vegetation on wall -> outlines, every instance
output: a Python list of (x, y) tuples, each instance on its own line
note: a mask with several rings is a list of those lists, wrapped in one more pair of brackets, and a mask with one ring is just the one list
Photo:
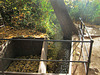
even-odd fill
[[(32, 29), (32, 30), (41, 32), (49, 34), (50, 36), (54, 36), (55, 35), (58, 30), (59, 32), (60, 26), (53, 9), (50, 2), (48, 1), (50, 0), (0, 0), (0, 16), (2, 16), (5, 24), (7, 26), (9, 26), (19, 29), (27, 28)], [(75, 21), (79, 21), (79, 17), (81, 17), (82, 18), (84, 22), (92, 24), (96, 24), (99, 25), (100, 23), (100, 1), (98, 0), (92, 0), (87, 2), (75, 0), (72, 2), (73, 1), (69, 1), (65, 0), (65, 3), (67, 8), (70, 15), (74, 22)], [(2, 24), (1, 22), (0, 24)]]
[(3, 17), (4, 18), (5, 24), (9, 26), (9, 25), (16, 28), (28, 28), (32, 29), (36, 31), (38, 31), (49, 34), (51, 36), (52, 36), (56, 33), (55, 32), (59, 27), (59, 26), (58, 22), (54, 13), (54, 11), (49, 1), (50, 0), (4, 0), (6, 1), (2, 0), (0, 2), (0, 7), (2, 10), (1, 15), (5, 15), (1, 17)]
[(74, 21), (78, 21), (80, 16), (83, 20), (83, 21), (87, 23), (100, 25), (100, 20), (99, 22), (100, 18), (100, 0), (92, 0), (87, 2), (81, 1), (75, 1), (71, 2), (65, 1), (70, 15), (71, 17)]

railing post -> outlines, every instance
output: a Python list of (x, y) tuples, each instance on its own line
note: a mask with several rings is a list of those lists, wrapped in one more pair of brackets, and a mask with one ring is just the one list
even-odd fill
[(4, 61), (3, 63), (3, 58), (1, 58), (1, 62), (2, 68), (2, 75), (4, 75), (4, 63), (3, 65)]
[(87, 69), (86, 75), (88, 75), (89, 69), (90, 64), (91, 60), (92, 49), (93, 43), (95, 41), (91, 40), (90, 44), (90, 48), (88, 60)]
[(85, 32), (85, 25), (83, 25), (83, 36)]
[(82, 21), (81, 23), (81, 30), (82, 28)]

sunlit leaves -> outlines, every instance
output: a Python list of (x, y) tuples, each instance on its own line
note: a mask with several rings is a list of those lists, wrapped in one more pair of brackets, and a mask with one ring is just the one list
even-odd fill
[(0, 1), (0, 4), (4, 2), (2, 1)]
[[(67, 4), (67, 8), (69, 12), (71, 17), (74, 21), (78, 21), (80, 16), (84, 21), (88, 23), (95, 24), (100, 24), (100, 20), (99, 22), (95, 20), (98, 20), (96, 18), (100, 19), (99, 15), (100, 17), (100, 10), (99, 12), (100, 8), (100, 0), (90, 0), (92, 1), (88, 0), (90, 1), (86, 3), (87, 2), (79, 1), (73, 1), (70, 5), (70, 2), (65, 3)], [(98, 22), (99, 23), (97, 23), (97, 22)]]
[(55, 24), (58, 25), (58, 23), (54, 13), (53, 13), (54, 11), (49, 1), (50, 0), (6, 0), (5, 3), (4, 0), (1, 0), (0, 2), (2, 3), (3, 1), (4, 3), (3, 6), (5, 12), (8, 11), (12, 10), (15, 12), (13, 13), (15, 14), (11, 15), (12, 19), (11, 24), (12, 22), (12, 25), (16, 27), (16, 25), (23, 28), (31, 28), (36, 30), (37, 31), (38, 31), (54, 35), (55, 33), (56, 28), (60, 26), (56, 26), (56, 27), (55, 29)]

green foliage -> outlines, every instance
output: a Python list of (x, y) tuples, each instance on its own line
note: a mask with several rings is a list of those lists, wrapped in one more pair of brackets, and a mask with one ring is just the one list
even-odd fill
[(80, 1), (76, 1), (68, 3), (70, 2), (67, 2), (66, 4), (71, 17), (74, 21), (78, 21), (79, 19), (77, 18), (81, 17), (85, 22), (93, 24), (100, 24), (100, 20), (99, 22), (100, 18), (100, 1), (98, 0), (95, 0), (87, 2)]
[[(54, 11), (49, 1), (50, 0), (5, 0), (7, 1), (2, 0), (0, 1), (1, 3), (2, 8), (3, 6), (3, 11), (7, 12), (13, 10), (13, 14), (9, 16), (13, 17), (11, 19), (11, 26), (18, 28), (29, 28), (33, 29), (37, 31), (43, 32), (49, 34), (51, 36), (53, 36), (54, 35), (56, 30), (59, 28), (58, 22), (54, 13), (53, 13)], [(8, 22), (7, 25), (10, 25)], [(58, 26), (56, 26), (57, 24)]]
[[(42, 21), (41, 23), (42, 25), (46, 30), (48, 34), (53, 35), (55, 34), (55, 32), (59, 27), (58, 22), (54, 13), (54, 11), (52, 7), (50, 2), (48, 1), (50, 0), (43, 0), (39, 1), (41, 2), (40, 8), (42, 12), (41, 22)], [(58, 27), (56, 26), (57, 24), (58, 26)]]

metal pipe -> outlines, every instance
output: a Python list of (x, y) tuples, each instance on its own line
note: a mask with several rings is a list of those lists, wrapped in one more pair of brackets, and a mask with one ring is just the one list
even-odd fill
[(88, 35), (92, 41), (92, 38), (89, 33), (84, 23), (81, 18), (78, 18), (82, 21), (81, 22), (84, 26), (84, 27), (86, 30), (88, 34)]
[[(84, 41), (84, 35), (82, 30), (80, 29), (82, 36), (82, 41)], [(88, 53), (87, 49), (86, 48), (87, 58), (89, 56)], [(85, 43), (84, 42), (84, 44), (85, 44)]]
[[(80, 38), (80, 40), (84, 41), (82, 40), (84, 40), (84, 36), (83, 31), (81, 28), (79, 32)], [(81, 49), (83, 57), (84, 62), (85, 60), (85, 56), (83, 50), (83, 43), (81, 41), (80, 45), (81, 43)], [(84, 63), (85, 71), (86, 72), (87, 71), (86, 67), (86, 63)], [(80, 35), (80, 33), (81, 33), (81, 34)]]
[(40, 61), (53, 62), (74, 62), (83, 63), (87, 63), (87, 61), (76, 61), (64, 60), (46, 60), (34, 59), (23, 59), (11, 58), (0, 58), (0, 59), (7, 60), (12, 60), (19, 61), (17, 60), (22, 61), (20, 60), (27, 61)]
[(13, 40), (17, 41), (15, 40), (24, 41), (22, 40), (27, 41), (44, 41), (57, 42), (79, 42), (90, 43), (90, 41), (80, 41), (68, 40), (50, 40), (38, 39), (0, 39), (1, 40)]
[(92, 39), (92, 38), (89, 33), (86, 27), (85, 26), (86, 32), (87, 30), (88, 35), (90, 38), (91, 41)]
[(92, 46), (94, 41), (93, 42), (92, 38), (89, 33), (84, 23), (81, 19), (80, 17), (81, 22), (83, 23), (84, 27), (85, 28), (87, 32), (89, 37), (90, 37), (91, 43), (90, 44), (90, 48), (88, 60), (87, 70), (86, 75), (88, 75), (89, 68), (91, 57), (92, 50)]
[(85, 50), (87, 54), (87, 57), (89, 57), (89, 55), (85, 42), (84, 44)]
[[(86, 28), (86, 27), (84, 23), (80, 17), (81, 22), (83, 23), (84, 29), (86, 29), (87, 33), (89, 33), (87, 29)], [(85, 44), (84, 42), (86, 52), (88, 57), (89, 57), (89, 55)], [(84, 30), (82, 35), (83, 37), (84, 40)], [(92, 39), (91, 36), (90, 37), (90, 39)], [(91, 34), (87, 34), (89, 35)], [(81, 33), (82, 33), (82, 32), (81, 31)]]
[(88, 59), (87, 70), (86, 75), (88, 75), (89, 68), (91, 59), (92, 50), (93, 42), (95, 41), (91, 40), (90, 47), (89, 55)]
[[(83, 46), (82, 49), (81, 48), (82, 51), (83, 59), (85, 62), (85, 56), (83, 50)], [(85, 71), (86, 72), (87, 71), (86, 64), (87, 63), (84, 63)]]

